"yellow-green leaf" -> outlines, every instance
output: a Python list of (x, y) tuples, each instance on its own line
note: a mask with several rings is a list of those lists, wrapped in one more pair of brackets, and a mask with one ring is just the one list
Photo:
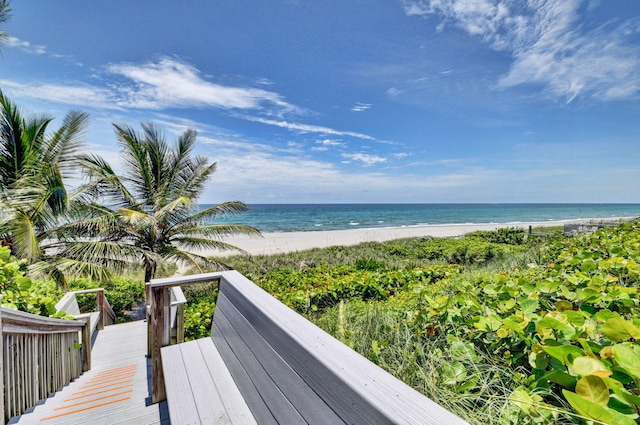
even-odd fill
[(632, 349), (628, 347), (621, 344), (617, 344), (612, 347), (612, 351), (614, 356), (614, 360), (620, 367), (624, 369), (625, 373), (633, 378), (640, 379), (640, 356)]
[(609, 401), (610, 395), (608, 386), (601, 377), (593, 375), (586, 375), (577, 382), (575, 390), (576, 393), (583, 398), (605, 407)]
[(575, 393), (566, 390), (562, 390), (564, 396), (574, 409), (581, 415), (607, 424), (616, 425), (636, 425), (634, 420), (619, 413), (583, 398)]
[(572, 365), (572, 369), (574, 373), (581, 376), (594, 375), (602, 377), (609, 377), (612, 373), (605, 364), (598, 360), (594, 358), (586, 356), (581, 356), (576, 358), (575, 358)]
[(630, 322), (620, 317), (614, 317), (609, 319), (608, 319), (602, 327), (602, 333), (613, 341), (620, 342), (627, 341), (632, 338), (635, 339), (640, 339), (640, 330)]

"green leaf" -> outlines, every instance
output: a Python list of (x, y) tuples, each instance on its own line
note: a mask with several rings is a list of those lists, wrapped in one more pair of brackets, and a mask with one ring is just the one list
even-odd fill
[(602, 333), (613, 341), (620, 342), (627, 341), (632, 338), (635, 339), (640, 339), (640, 330), (630, 322), (620, 317), (614, 317), (609, 319), (608, 319), (602, 327)]
[(525, 316), (529, 316), (536, 312), (539, 308), (539, 302), (536, 300), (527, 298), (520, 303), (520, 307), (522, 311), (522, 312)]
[(567, 317), (571, 325), (579, 327), (584, 325), (585, 323), (585, 316), (581, 313), (577, 311), (570, 310), (566, 310), (563, 312)]
[(512, 393), (509, 398), (510, 402), (512, 403), (525, 413), (534, 413), (535, 411), (534, 405), (535, 405), (534, 399), (532, 397), (525, 388), (521, 387), (517, 387)]
[(460, 361), (456, 361), (452, 363), (444, 363), (442, 370), (442, 376), (443, 384), (450, 386), (453, 386), (460, 382), (464, 381), (467, 376), (466, 368)]
[(612, 425), (636, 425), (634, 420), (619, 413), (583, 398), (575, 393), (563, 389), (562, 392), (566, 399), (571, 405), (580, 415)]
[(536, 324), (541, 328), (552, 329), (560, 331), (567, 337), (569, 338), (575, 334), (575, 329), (571, 326), (560, 321), (550, 316), (546, 316)]
[(598, 321), (605, 322), (610, 319), (613, 318), (617, 318), (621, 316), (616, 312), (613, 312), (607, 309), (606, 309), (598, 311), (595, 315), (595, 316)]
[(504, 319), (503, 320), (503, 325), (521, 335), (524, 335), (524, 332), (520, 325), (512, 320), (507, 318), (506, 318)]
[(627, 403), (640, 407), (640, 397), (636, 395), (629, 392), (620, 381), (616, 380), (612, 378), (604, 378), (605, 382), (610, 389), (619, 397)]
[(579, 380), (576, 385), (575, 392), (580, 396), (585, 399), (602, 406), (606, 406), (610, 398), (609, 388), (605, 382), (601, 377), (593, 375), (587, 375)]
[(574, 358), (584, 355), (584, 351), (578, 347), (571, 345), (563, 345), (561, 346), (553, 346), (555, 347), (544, 346), (543, 349), (546, 353), (563, 363), (561, 364), (567, 365), (572, 363)]
[(566, 388), (574, 388), (577, 382), (577, 379), (567, 373), (555, 371), (556, 370), (551, 370), (544, 375), (543, 379), (556, 383)]
[(617, 344), (612, 347), (612, 349), (614, 356), (614, 361), (622, 368), (626, 374), (636, 379), (640, 379), (640, 357), (633, 349), (621, 344)]
[(598, 360), (594, 358), (586, 356), (582, 356), (574, 359), (572, 366), (572, 369), (575, 374), (582, 376), (592, 375), (596, 375), (600, 377), (609, 377), (612, 373), (605, 364)]

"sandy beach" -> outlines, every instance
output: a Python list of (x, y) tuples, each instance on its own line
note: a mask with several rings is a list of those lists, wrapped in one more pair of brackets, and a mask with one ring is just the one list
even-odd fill
[[(251, 255), (268, 255), (293, 252), (314, 248), (323, 248), (333, 246), (343, 246), (354, 245), (364, 242), (379, 242), (402, 238), (427, 236), (438, 237), (456, 237), (475, 231), (482, 230), (487, 231), (502, 228), (513, 227), (526, 229), (544, 226), (561, 226), (567, 223), (586, 223), (592, 221), (600, 221), (597, 219), (584, 219), (580, 220), (549, 221), (541, 222), (511, 223), (461, 224), (432, 225), (344, 230), (298, 232), (283, 232), (263, 233), (263, 238), (252, 238), (245, 236), (239, 236), (227, 239), (226, 241), (242, 249)], [(237, 252), (208, 252), (204, 255), (230, 255), (237, 254)]]

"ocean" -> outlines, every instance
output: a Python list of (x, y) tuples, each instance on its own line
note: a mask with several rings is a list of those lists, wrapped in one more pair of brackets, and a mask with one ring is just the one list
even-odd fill
[[(583, 219), (588, 218), (605, 219), (616, 217), (632, 218), (640, 216), (640, 204), (254, 204), (249, 206), (250, 212), (214, 222), (216, 223), (232, 223), (252, 226), (263, 232), (315, 231), (366, 228), (399, 227), (435, 224), (511, 223)], [(210, 205), (200, 205), (204, 209)]]

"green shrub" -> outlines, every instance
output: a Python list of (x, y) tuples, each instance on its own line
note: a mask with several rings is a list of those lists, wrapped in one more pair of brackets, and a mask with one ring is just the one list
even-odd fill
[(188, 341), (210, 336), (213, 316), (215, 312), (215, 300), (208, 300), (200, 299), (200, 300), (188, 302), (185, 308), (184, 329), (185, 327), (185, 340)]
[(0, 246), (0, 295), (2, 295), (2, 306), (4, 307), (39, 315), (46, 316), (63, 317), (67, 315), (56, 315), (55, 303), (52, 297), (46, 295), (46, 288), (40, 288), (30, 279), (24, 276), (20, 269), (20, 263), (16, 258), (11, 256), (9, 248), (4, 246)]
[[(136, 276), (114, 276), (112, 282), (109, 283), (97, 282), (87, 278), (76, 278), (69, 281), (70, 290), (74, 291), (88, 289), (93, 289), (101, 287), (105, 289), (105, 296), (115, 313), (117, 322), (130, 321), (129, 314), (134, 307), (144, 302), (145, 298), (145, 288), (140, 278)], [(81, 312), (86, 312), (95, 311), (96, 307), (96, 293), (76, 295)]]

